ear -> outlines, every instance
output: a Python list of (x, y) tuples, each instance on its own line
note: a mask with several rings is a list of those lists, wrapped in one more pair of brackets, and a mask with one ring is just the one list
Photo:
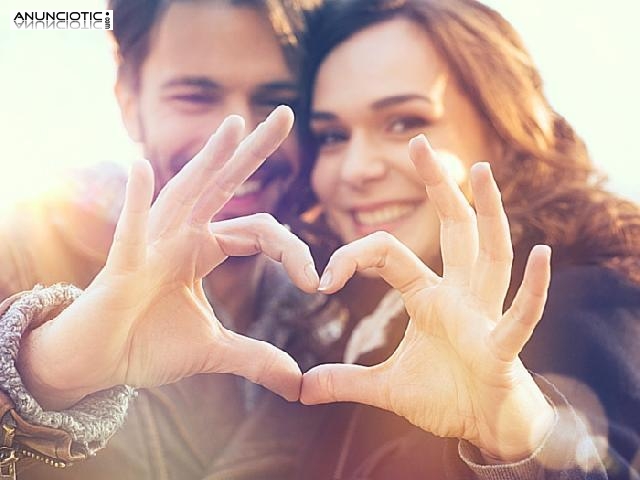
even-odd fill
[(120, 109), (122, 120), (128, 133), (132, 140), (139, 143), (142, 142), (142, 134), (139, 113), (138, 90), (133, 84), (131, 80), (125, 80), (119, 75), (114, 88), (115, 93)]

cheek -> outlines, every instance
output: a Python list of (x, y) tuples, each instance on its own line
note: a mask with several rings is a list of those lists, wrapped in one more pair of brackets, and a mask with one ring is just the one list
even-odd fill
[(336, 191), (339, 184), (339, 171), (336, 162), (323, 161), (320, 157), (316, 162), (311, 173), (311, 186), (314, 193), (322, 203), (331, 203), (331, 199)]

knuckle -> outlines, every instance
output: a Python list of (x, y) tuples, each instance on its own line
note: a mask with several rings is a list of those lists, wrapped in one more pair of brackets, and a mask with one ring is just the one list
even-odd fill
[(269, 238), (277, 228), (279, 225), (278, 223), (272, 215), (268, 213), (261, 212), (251, 215), (251, 220), (257, 231), (256, 233), (262, 238)]
[(490, 262), (494, 262), (508, 264), (512, 264), (514, 256), (513, 251), (509, 248), (504, 245), (502, 249), (498, 246), (492, 245), (484, 245), (480, 250), (482, 255)]
[(476, 222), (477, 217), (476, 213), (469, 203), (464, 205), (462, 205), (459, 212), (459, 216), (462, 221), (469, 222)]
[(278, 223), (271, 214), (263, 212), (259, 212), (261, 213), (256, 213), (251, 215), (252, 220), (256, 223), (262, 226), (267, 227), (273, 226), (273, 225)]
[[(276, 369), (276, 366), (278, 362), (278, 355), (276, 351), (272, 348), (267, 348), (264, 356), (260, 362), (258, 362), (258, 368), (255, 377), (254, 381), (262, 384), (264, 381), (272, 376)], [(266, 342), (260, 342), (266, 347), (271, 346)]]
[(334, 374), (332, 370), (326, 370), (322, 372), (322, 374), (318, 375), (318, 380), (321, 391), (324, 391), (329, 400), (333, 401), (337, 401), (335, 378)]
[(393, 244), (396, 240), (394, 236), (389, 233), (385, 231), (377, 231), (371, 234), (370, 233), (370, 238), (376, 242), (382, 244), (386, 246)]

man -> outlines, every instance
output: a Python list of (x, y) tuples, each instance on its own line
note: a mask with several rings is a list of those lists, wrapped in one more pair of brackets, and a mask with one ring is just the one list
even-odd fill
[[(245, 0), (176, 2), (113, 0), (109, 7), (114, 10), (114, 35), (118, 56), (117, 97), (128, 132), (141, 145), (155, 172), (156, 194), (196, 153), (228, 114), (241, 114), (249, 131), (278, 104), (295, 104), (297, 96), (295, 73), (297, 33), (301, 24), (301, 6), (293, 2), (282, 3)], [(291, 459), (281, 457), (282, 442), (248, 433), (261, 429), (259, 420), (248, 420), (242, 384), (233, 376), (196, 375), (173, 385), (141, 392), (131, 410), (126, 427), (111, 440), (109, 447), (94, 458), (68, 469), (56, 470), (45, 464), (32, 466), (20, 473), (20, 478), (203, 478), (207, 475), (227, 477), (259, 467), (259, 479), (273, 471), (282, 475)], [(111, 241), (125, 176), (108, 166), (78, 177), (64, 198), (30, 207), (30, 216), (20, 212), (20, 219), (8, 220), (0, 246), (3, 268), (0, 279), (2, 299), (38, 284), (66, 282), (85, 288), (102, 266)], [(270, 293), (265, 290), (267, 262), (256, 256), (230, 259), (204, 280), (204, 289), (219, 318), (231, 329), (245, 334)], [(261, 211), (277, 213), (279, 201), (297, 167), (295, 144), (289, 140), (245, 183), (215, 219), (222, 220)]]

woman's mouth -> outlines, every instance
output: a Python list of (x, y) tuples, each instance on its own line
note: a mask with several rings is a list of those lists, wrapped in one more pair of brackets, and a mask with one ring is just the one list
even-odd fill
[(352, 210), (352, 218), (356, 229), (360, 235), (365, 235), (380, 230), (388, 231), (390, 232), (415, 212), (418, 204), (414, 202), (396, 202), (394, 203), (388, 203), (374, 207), (361, 208)]
[(415, 206), (410, 204), (392, 204), (366, 211), (353, 211), (355, 221), (360, 224), (367, 226), (383, 225), (395, 222), (405, 217), (415, 209)]

